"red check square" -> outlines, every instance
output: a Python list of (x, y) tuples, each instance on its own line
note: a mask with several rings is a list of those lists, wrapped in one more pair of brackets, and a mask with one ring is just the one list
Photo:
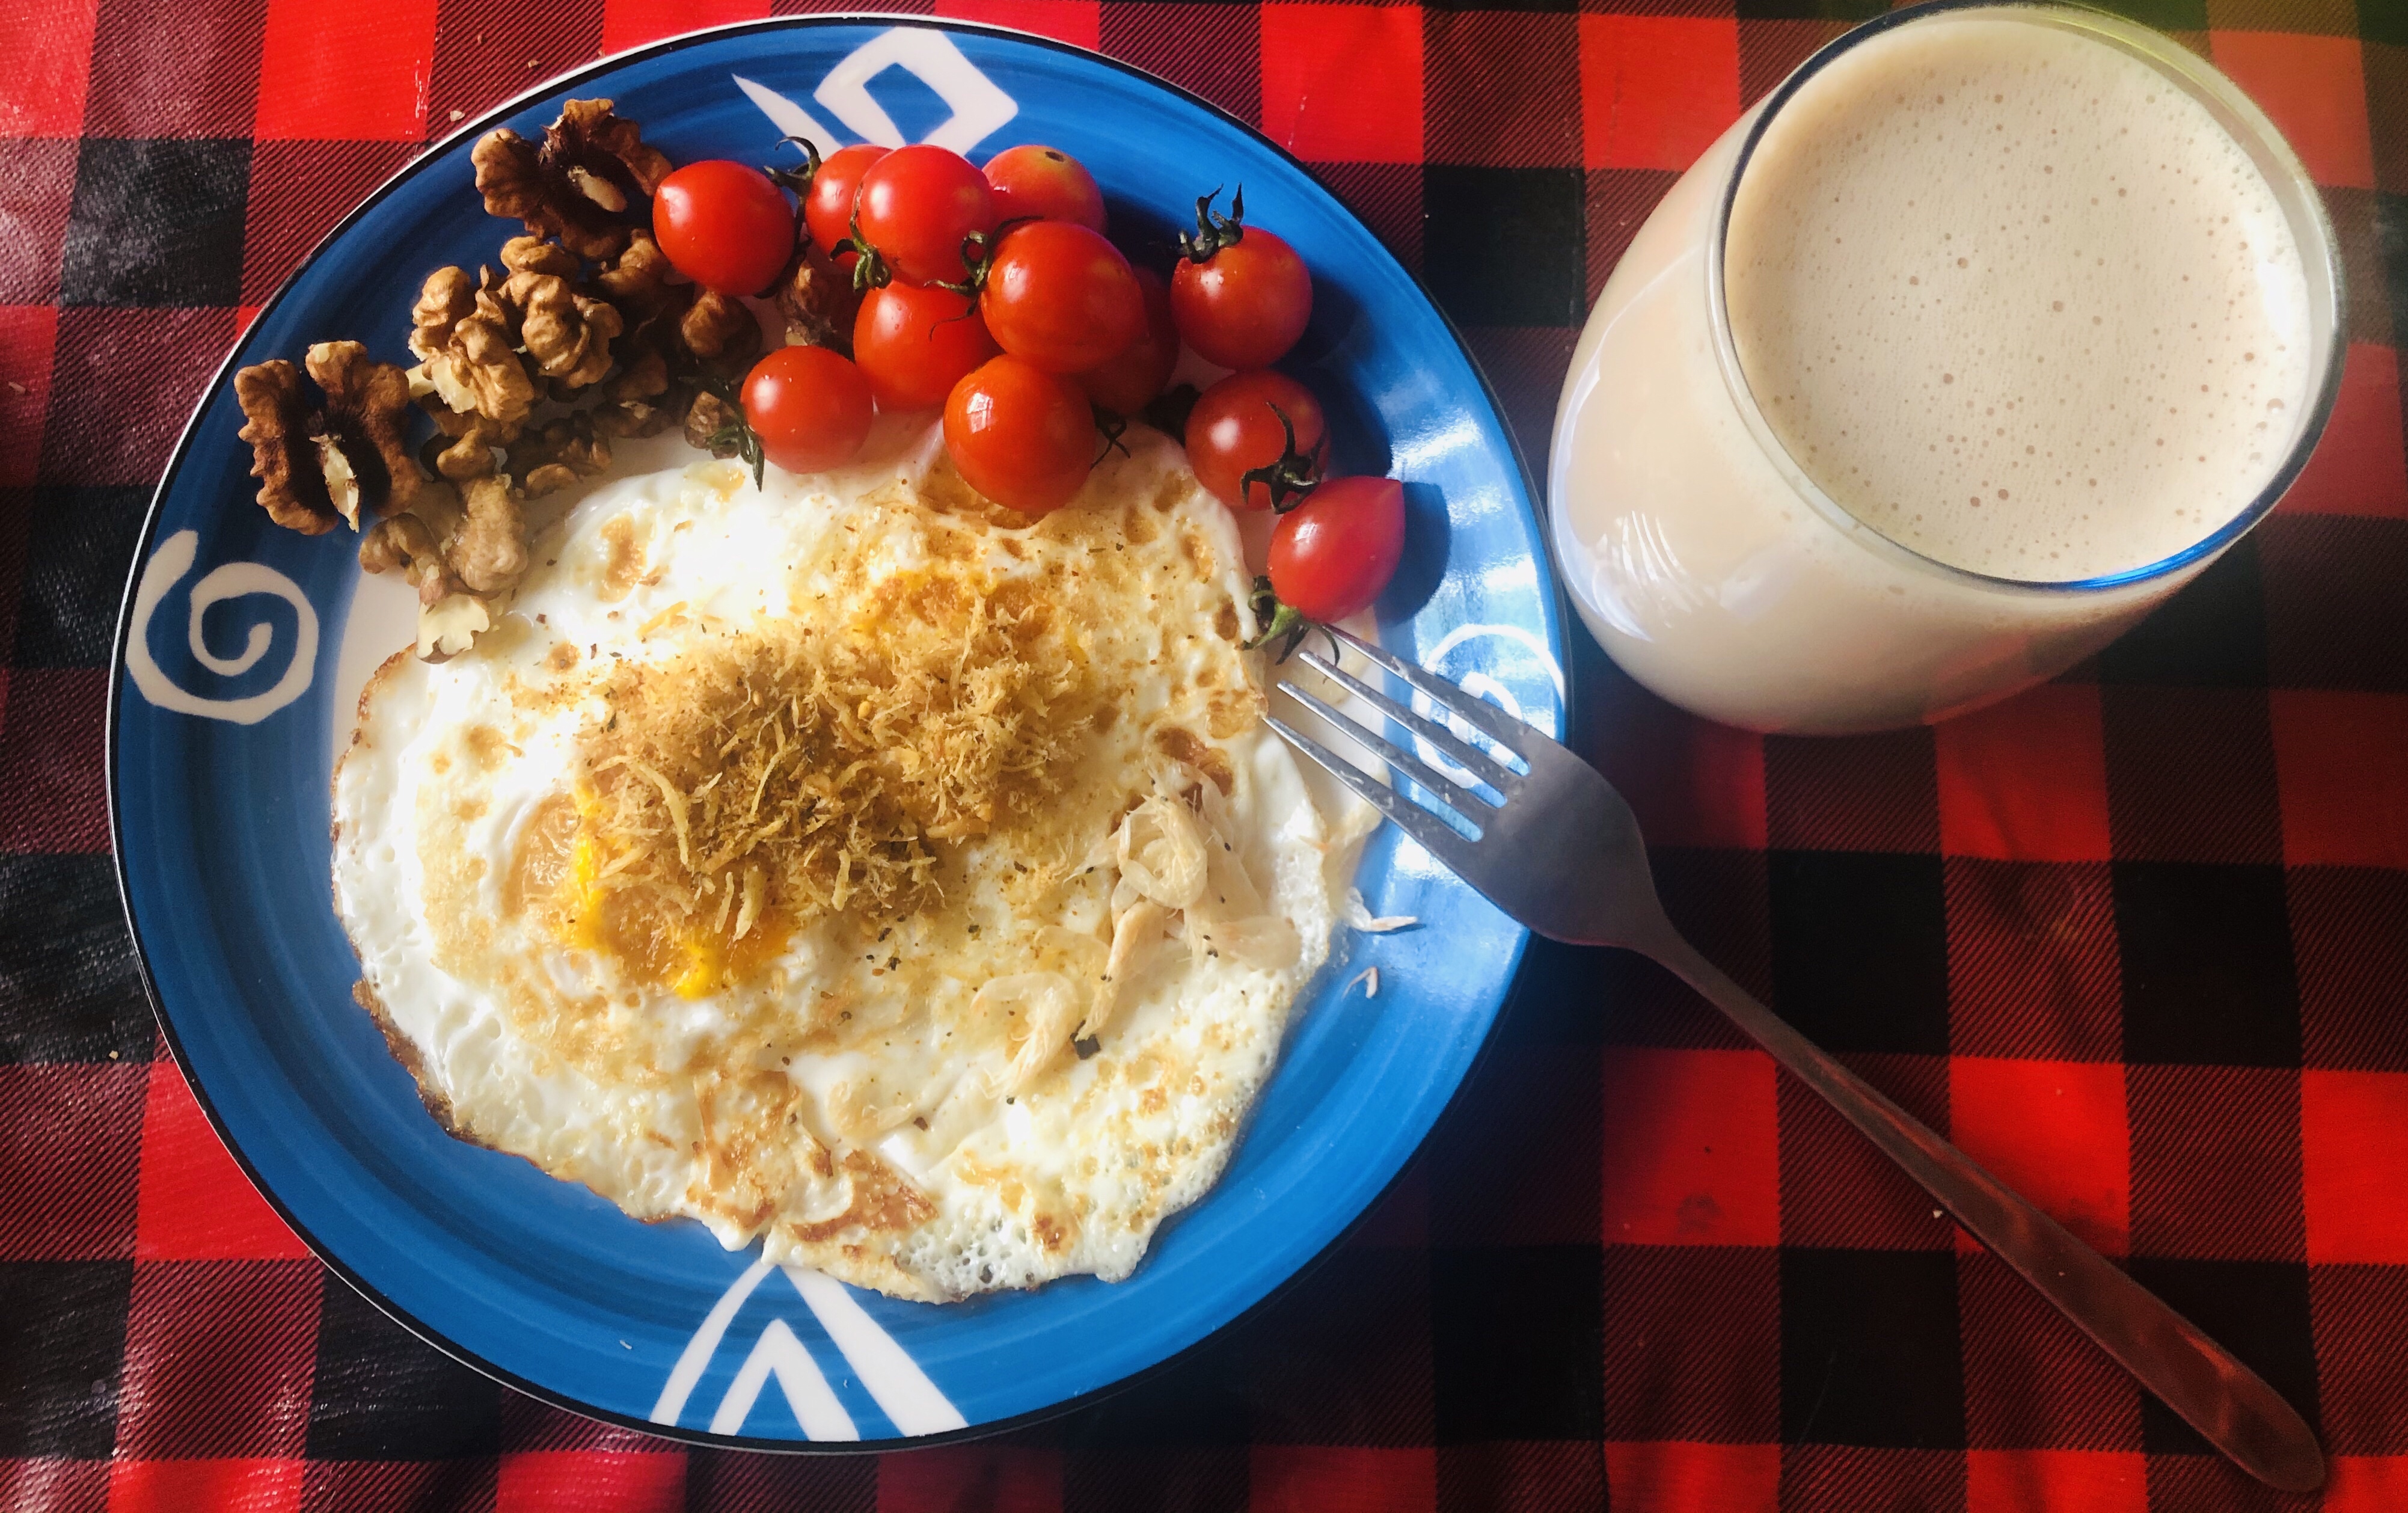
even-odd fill
[(2291, 867), (2324, 865), (2408, 869), (2408, 696), (2339, 691), (2276, 689), (2268, 694), (2281, 807), (2285, 861)]
[(500, 1462), (495, 1506), (515, 1513), (590, 1513), (601, 1507), (615, 1513), (683, 1513), (686, 1473), (685, 1454), (680, 1450), (656, 1451), (550, 1450), (507, 1453)]
[(1739, 26), (1734, 19), (1606, 14), (1580, 16), (1580, 68), (1584, 166), (1684, 170), (1740, 113)]
[(371, 7), (342, 0), (268, 0), (261, 58), (261, 78), (252, 136), (261, 139), (418, 141), (423, 136), (436, 37), (437, 0), (382, 0)]
[(1950, 720), (1933, 728), (1942, 854), (2017, 861), (2060, 862), (2107, 860), (2112, 855), (2100, 707), (2096, 685), (2048, 684), (1982, 711)]
[(1260, 9), (1261, 123), (1264, 133), (1298, 156), (1317, 162), (1420, 162), (1423, 154), (1423, 19), (1419, 7), (1352, 5), (1268, 4)]
[(2310, 1262), (2408, 1264), (2408, 1073), (2308, 1071), (2301, 1074), (2300, 1100), (2302, 1188)]
[(2213, 59), (2272, 120), (2318, 184), (2330, 188), (2375, 188), (2360, 41), (2356, 37), (2286, 33), (2216, 30), (2209, 34)]
[(8, 66), (9, 87), (0, 93), (0, 136), (74, 137), (81, 131), (98, 7), (97, 0), (48, 0), (44, 4), (22, 7), (11, 13)]
[(2387, 345), (2350, 343), (2334, 409), (2308, 463), (2278, 508), (2284, 512), (2408, 518), (2408, 454), (2404, 454), (2398, 352)]
[(1968, 1451), (1965, 1513), (2051, 1513), (2077, 1509), (2084, 1513), (2148, 1513), (2145, 1456), (2138, 1452), (2048, 1449), (1977, 1450)]
[(144, 1122), (136, 1258), (145, 1260), (306, 1259), (310, 1252), (244, 1175), (208, 1121), (185, 1081), (172, 1062), (162, 1061), (152, 1070)]
[(1376, 1448), (1257, 1445), (1251, 1450), (1249, 1508), (1254, 1513), (1407, 1513), (1436, 1508), (1437, 1452), (1433, 1448)]
[(2128, 1249), (2130, 1185), (2129, 1144), (2122, 1066), (2110, 1063), (1955, 1057), (1950, 1061), (1949, 1112), (1952, 1140), (1982, 1164), (2103, 1253), (2119, 1256)]
[(1609, 1442), (1604, 1446), (1608, 1479), (1615, 1513), (1762, 1513), (1777, 1506), (1782, 1448), (1778, 1444), (1720, 1444), (1687, 1441)]
[(0, 451), (0, 486), (29, 484), (36, 479), (50, 388), (53, 352), (59, 315), (52, 306), (0, 306), (0, 432), (17, 439)]
[(761, 18), (770, 14), (770, 0), (605, 0), (602, 48), (606, 53), (624, 50), (667, 36), (712, 26)]
[(877, 1479), (877, 1513), (947, 1513), (957, 1507), (975, 1506), (996, 1513), (1058, 1513), (1062, 1506), (1062, 1463), (1058, 1450), (988, 1444), (940, 1447), (879, 1458)]
[(1611, 1245), (1773, 1246), (1781, 1238), (1775, 1070), (1760, 1051), (1684, 1050), (1613, 1047), (1604, 1052), (1601, 1239)]
[(111, 1468), (108, 1513), (190, 1513), (201, 1509), (224, 1510), (228, 1513), (292, 1513), (300, 1506), (305, 1463), (289, 1459), (165, 1459), (145, 1461), (117, 1461)]
[(2408, 1506), (2408, 1456), (2335, 1456), (2327, 1461), (2329, 1477), (2322, 1504), (2323, 1513), (2394, 1513)]
[(1009, 27), (1054, 38), (1092, 50), (1099, 48), (1101, 0), (938, 0), (935, 14)]

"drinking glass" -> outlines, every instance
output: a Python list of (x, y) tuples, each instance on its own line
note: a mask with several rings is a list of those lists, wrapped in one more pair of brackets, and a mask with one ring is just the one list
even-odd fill
[[(2331, 410), (2344, 353), (2344, 289), (2335, 239), (2311, 178), (2268, 120), (2230, 81), (2171, 38), (2105, 13), (2066, 5), (1933, 0), (1870, 22), (1821, 49), (1731, 127), (1681, 178), (1645, 223), (1602, 291), (1576, 349), (1555, 421), (1549, 468), (1550, 539), (1566, 586), (1585, 624), (1623, 669), (1665, 698), (1712, 720), (1770, 732), (1849, 734), (1940, 720), (2052, 677), (2100, 648), (2202, 570), (2269, 512), (2301, 471)], [(1724, 279), (1725, 241), (1740, 183), (1769, 124), (1820, 70), (1871, 37), (1942, 15), (1970, 13), (2075, 31), (2137, 57), (2199, 102), (2252, 159), (2272, 191), (2299, 249), (2310, 299), (2310, 393), (2282, 463), (2265, 487), (2198, 540), (2138, 569), (2074, 582), (2030, 582), (1964, 569), (1910, 549), (1848, 513), (1788, 454), (1752, 397), (1728, 324)]]

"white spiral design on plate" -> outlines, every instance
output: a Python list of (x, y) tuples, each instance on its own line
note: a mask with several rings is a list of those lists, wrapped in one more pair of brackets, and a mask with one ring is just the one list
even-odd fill
[(172, 682), (152, 658), (149, 643), (150, 624), (162, 599), (192, 570), (197, 553), (198, 532), (188, 528), (172, 534), (147, 563), (136, 595), (126, 645), (126, 667), (139, 691), (151, 705), (172, 712), (247, 725), (255, 724), (300, 698), (313, 681), (320, 636), (318, 615), (301, 590), (285, 575), (258, 563), (240, 562), (220, 565), (191, 586), (187, 648), (201, 666), (221, 676), (235, 677), (250, 671), (267, 656), (275, 637), (273, 627), (263, 619), (250, 626), (243, 654), (231, 658), (216, 656), (206, 643), (202, 627), (207, 610), (221, 602), (264, 594), (282, 599), (295, 610), (298, 630), (288, 665), (279, 682), (264, 692), (237, 699), (211, 699), (193, 693)]
[[(944, 33), (923, 27), (894, 27), (876, 36), (834, 66), (814, 92), (813, 99), (864, 141), (893, 148), (907, 145), (903, 132), (867, 89), (868, 82), (890, 66), (900, 67), (925, 84), (953, 113), (924, 135), (923, 142), (967, 153), (1018, 114), (1017, 103), (974, 65)], [(731, 76), (739, 88), (782, 134), (810, 137), (826, 151), (839, 144), (802, 106), (743, 76)]]
[[(1478, 638), (1499, 638), (1513, 643), (1545, 669), (1555, 686), (1556, 707), (1559, 711), (1566, 692), (1566, 677), (1541, 636), (1519, 627), (1508, 625), (1463, 624), (1448, 631), (1422, 657), (1423, 668), (1441, 677), (1449, 676), (1442, 666), (1449, 653)], [(1507, 684), (1486, 670), (1474, 670), (1453, 682), (1473, 697), (1489, 699), (1515, 719), (1527, 719), (1520, 700)], [(1436, 771), (1465, 786), (1478, 785), (1482, 780), (1440, 753), (1426, 738), (1413, 736), (1415, 753)], [(1415, 690), (1411, 699), (1415, 712), (1442, 724), (1477, 747), (1485, 742), (1469, 725), (1445, 713), (1429, 697)]]

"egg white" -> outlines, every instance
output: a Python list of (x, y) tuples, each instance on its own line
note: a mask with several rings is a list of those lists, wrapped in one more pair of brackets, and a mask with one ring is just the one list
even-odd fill
[[(1234, 642), (1252, 629), (1243, 549), (1226, 511), (1197, 488), (1175, 445), (1140, 428), (1068, 508), (1031, 526), (963, 519), (930, 435), (884, 460), (811, 478), (772, 473), (761, 490), (733, 463), (707, 463), (605, 483), (536, 537), (532, 569), (505, 618), (469, 653), (437, 666), (396, 656), (369, 681), (334, 787), (336, 905), (362, 962), (361, 998), (447, 1128), (592, 1189), (639, 1218), (697, 1218), (731, 1248), (762, 1239), (767, 1255), (903, 1297), (940, 1301), (1076, 1273), (1126, 1277), (1162, 1221), (1216, 1180), (1275, 1059), (1292, 1005), (1326, 958), (1369, 808), (1306, 780), (1286, 747), (1260, 725), (1260, 665)], [(595, 707), (569, 690), (613, 658), (666, 667), (730, 630), (780, 624), (840, 579), (923, 569), (968, 529), (991, 575), (1051, 574), (1118, 710), (1043, 826), (960, 846), (960, 877), (939, 907), (904, 919), (819, 918), (799, 929), (760, 970), (692, 995), (636, 980), (605, 953), (568, 946), (509, 893), (529, 821), (573, 783)], [(1207, 892), (1121, 985), (1105, 1031), (1014, 1079), (1014, 1039), (1037, 1016), (1000, 1016), (1012, 983), (1068, 983), (1092, 993), (1129, 888), (1111, 845), (1122, 814), (1149, 798), (1173, 802), (1216, 844)], [(1172, 727), (1204, 737), (1218, 782), (1163, 754)]]

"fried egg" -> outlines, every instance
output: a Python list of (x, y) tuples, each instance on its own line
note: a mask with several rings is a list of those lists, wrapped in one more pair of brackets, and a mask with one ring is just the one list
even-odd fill
[(539, 532), (510, 612), (467, 653), (437, 665), (397, 655), (369, 680), (333, 787), (335, 904), (362, 963), (357, 997), (451, 1131), (587, 1186), (638, 1219), (695, 1218), (722, 1241), (899, 1297), (938, 1302), (1078, 1273), (1125, 1278), (1164, 1218), (1200, 1197), (1225, 1167), (1302, 989), (1327, 958), (1369, 808), (1313, 784), (1261, 721), (1266, 700), (1239, 534), (1168, 439), (1136, 429), (1070, 505), (1033, 522), (994, 511), (958, 481), (934, 434), (831, 475), (752, 478), (724, 460), (607, 482)]

